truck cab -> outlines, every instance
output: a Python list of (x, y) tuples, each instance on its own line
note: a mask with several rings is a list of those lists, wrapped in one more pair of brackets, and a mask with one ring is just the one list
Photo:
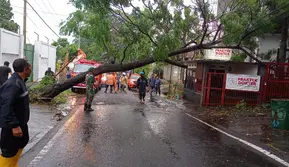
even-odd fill
[[(100, 66), (102, 64), (91, 60), (81, 59), (74, 63), (74, 68), (73, 66), (71, 76), (74, 77), (81, 73), (88, 71), (89, 68), (91, 67), (96, 68)], [(102, 74), (95, 76), (95, 80), (94, 87), (96, 92), (101, 89), (101, 82)], [(78, 90), (84, 90), (86, 89), (86, 85), (85, 81), (83, 82), (78, 84), (72, 87), (72, 91), (75, 92)]]

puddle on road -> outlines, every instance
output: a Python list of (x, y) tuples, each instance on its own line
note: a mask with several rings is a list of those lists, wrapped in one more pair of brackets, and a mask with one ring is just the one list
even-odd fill
[(97, 102), (94, 104), (99, 105), (104, 105), (106, 103), (102, 102)]
[(146, 116), (144, 110), (146, 109), (142, 108), (136, 108), (135, 107), (134, 112), (138, 112), (141, 113), (142, 116), (146, 118)]

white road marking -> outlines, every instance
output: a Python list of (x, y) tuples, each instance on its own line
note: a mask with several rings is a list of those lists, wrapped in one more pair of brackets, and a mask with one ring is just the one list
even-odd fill
[(225, 135), (234, 139), (252, 148), (260, 152), (269, 157), (286, 166), (289, 167), (289, 163), (285, 161), (273, 154), (266, 150), (265, 150), (262, 148), (251, 143), (239, 138), (228, 133), (203, 121), (187, 113), (186, 114), (186, 115), (206, 125), (220, 132)]
[(73, 115), (55, 135), (43, 148), (37, 155), (29, 164), (28, 167), (36, 167), (37, 165), (49, 151), (53, 146), (59, 137), (64, 133), (65, 129), (71, 122), (75, 120), (76, 115), (79, 111), (81, 108), (80, 106), (80, 109), (76, 111)]

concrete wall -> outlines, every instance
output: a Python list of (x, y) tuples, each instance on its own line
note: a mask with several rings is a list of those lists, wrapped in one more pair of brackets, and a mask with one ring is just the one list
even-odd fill
[(274, 49), (278, 49), (280, 44), (280, 38), (281, 38), (280, 34), (266, 34), (268, 35), (263, 36), (265, 37), (259, 38), (259, 53), (266, 53), (270, 50)]
[[(183, 80), (184, 76), (185, 78), (185, 72), (183, 78), (182, 76), (182, 68), (172, 65), (168, 65), (164, 67), (163, 79), (168, 80), (170, 80), (170, 75), (172, 74), (171, 79), (173, 82), (181, 80)], [(172, 69), (171, 68), (172, 66)], [(172, 70), (172, 73), (171, 72)]]
[[(0, 65), (3, 65), (4, 62), (7, 61), (12, 65), (13, 61), (18, 58), (23, 58), (24, 52), (23, 54), (24, 50), (23, 36), (20, 35), (10, 31), (4, 29), (0, 29)], [(11, 69), (13, 70), (12, 67)]]
[(45, 75), (45, 71), (49, 68), (47, 67), (51, 67), (52, 71), (55, 72), (56, 66), (56, 48), (53, 46), (49, 45), (46, 43), (40, 41), (36, 41), (34, 47), (34, 59), (33, 68), (33, 79), (34, 81), (41, 80)]
[[(263, 37), (258, 39), (259, 41), (258, 55), (259, 54), (267, 54), (268, 52), (269, 51), (275, 49), (277, 50), (278, 49), (280, 44), (280, 38), (281, 38), (280, 34), (267, 34)], [(276, 53), (272, 54), (271, 57), (270, 61), (275, 61), (277, 59), (277, 51), (276, 52)]]
[(241, 74), (256, 75), (258, 74), (258, 65), (254, 64), (231, 64), (233, 65), (228, 65), (232, 68), (231, 72), (228, 73)]

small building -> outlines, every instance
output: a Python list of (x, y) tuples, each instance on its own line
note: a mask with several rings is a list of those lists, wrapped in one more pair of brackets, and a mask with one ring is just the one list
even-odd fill
[[(24, 49), (23, 36), (19, 34), (12, 32), (2, 28), (0, 28), (0, 64), (3, 65), (5, 61), (7, 61), (11, 63), (10, 68), (12, 65), (13, 61), (19, 58), (23, 58), (24, 56)], [(11, 68), (12, 70), (14, 69), (12, 68)]]
[(41, 41), (35, 41), (34, 49), (33, 66), (33, 81), (40, 81), (45, 75), (45, 71), (50, 67), (53, 72), (55, 72), (56, 68), (56, 47), (53, 46)]
[[(191, 64), (187, 70), (186, 75), (185, 91), (184, 95), (186, 99), (205, 105), (215, 105), (234, 104), (244, 99), (249, 103), (255, 104), (260, 102), (261, 98), (260, 92), (260, 88), (262, 76), (264, 76), (266, 72), (266, 68), (260, 66), (256, 63), (243, 62), (239, 62), (219, 60), (196, 60), (189, 63)], [(228, 86), (228, 79), (227, 77), (230, 73), (230, 77), (236, 77), (257, 81), (256, 86), (252, 92), (248, 91), (252, 88), (249, 88), (244, 85), (244, 90), (230, 90), (225, 88)]]

